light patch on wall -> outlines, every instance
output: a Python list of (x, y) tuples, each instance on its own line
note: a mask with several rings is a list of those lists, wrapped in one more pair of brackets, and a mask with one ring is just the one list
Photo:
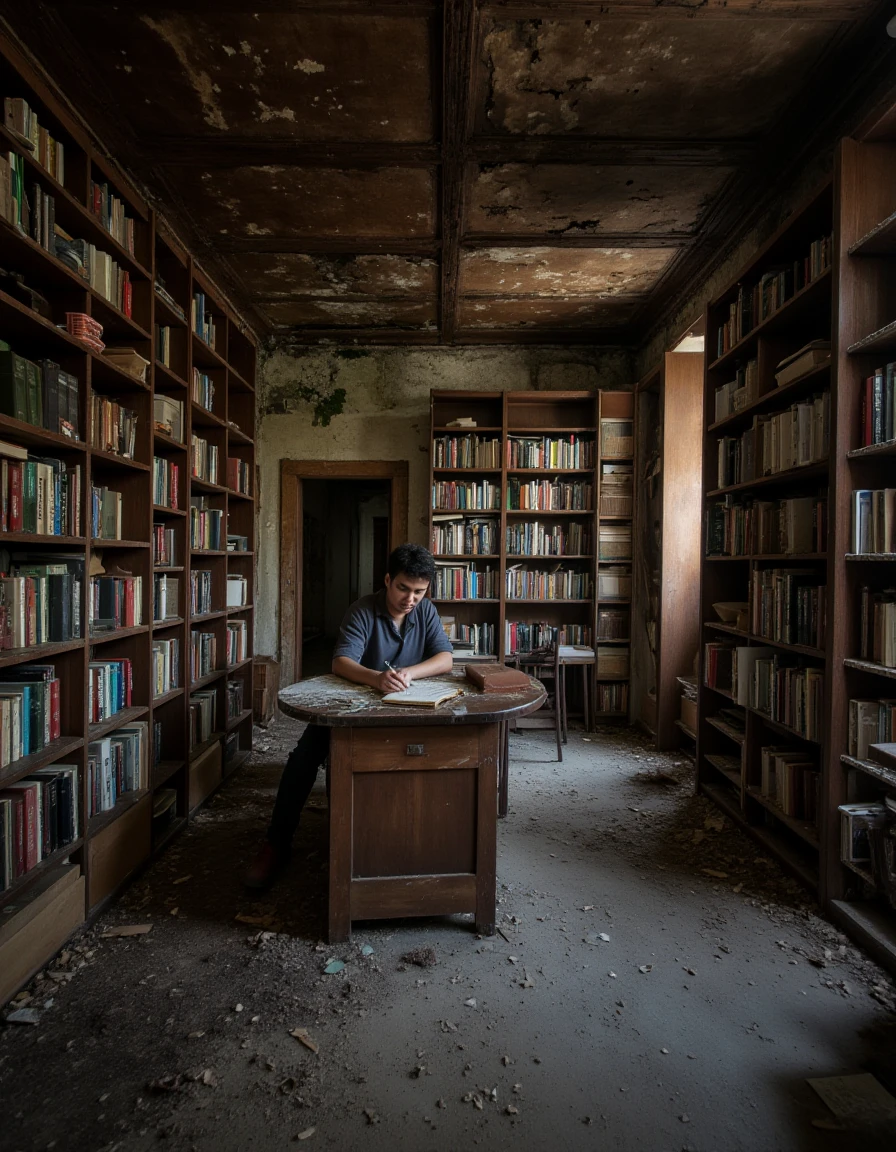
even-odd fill
[(309, 58), (305, 58), (294, 65), (292, 70), (299, 70), (306, 74), (321, 73), (325, 71), (325, 66), (318, 62), (314, 61)]
[(275, 120), (280, 120), (295, 121), (295, 112), (290, 108), (285, 106), (281, 109), (277, 109), (269, 107), (263, 101), (259, 100), (256, 102), (261, 110), (258, 115), (259, 120), (263, 122), (267, 122)]
[(206, 72), (201, 70), (195, 71), (190, 58), (191, 45), (189, 26), (181, 17), (168, 17), (157, 20), (143, 14), (140, 19), (145, 25), (167, 43), (175, 54), (188, 80), (195, 90), (203, 109), (203, 117), (208, 126), (227, 131), (228, 125), (217, 103), (211, 78)]

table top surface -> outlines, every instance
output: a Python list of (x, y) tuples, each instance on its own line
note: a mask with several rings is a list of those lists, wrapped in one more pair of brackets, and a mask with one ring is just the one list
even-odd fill
[(467, 680), (461, 670), (431, 679), (448, 687), (459, 687), (462, 693), (437, 707), (383, 704), (381, 693), (372, 688), (355, 684), (334, 675), (314, 677), (290, 685), (278, 692), (279, 707), (286, 715), (304, 721), (332, 727), (352, 727), (439, 726), (495, 723), (524, 715), (539, 708), (546, 700), (546, 691), (540, 682), (530, 677), (528, 686), (513, 692), (499, 693), (483, 693)]

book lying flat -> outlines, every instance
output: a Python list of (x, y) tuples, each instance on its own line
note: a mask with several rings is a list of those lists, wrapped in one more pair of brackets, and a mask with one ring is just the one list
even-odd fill
[(382, 697), (382, 702), (390, 704), (426, 707), (435, 708), (444, 702), (461, 694), (462, 688), (453, 686), (434, 680), (422, 680), (417, 682), (413, 682), (409, 688), (403, 691), (390, 693)]

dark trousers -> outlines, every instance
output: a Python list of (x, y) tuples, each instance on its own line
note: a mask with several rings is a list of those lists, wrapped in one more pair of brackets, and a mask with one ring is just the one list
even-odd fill
[(330, 730), (326, 727), (309, 724), (288, 758), (280, 782), (267, 838), (280, 854), (288, 854), (304, 806), (314, 786), (319, 768), (329, 754)]

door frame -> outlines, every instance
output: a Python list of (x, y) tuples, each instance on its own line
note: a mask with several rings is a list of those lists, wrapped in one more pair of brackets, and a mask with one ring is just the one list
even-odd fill
[(408, 524), (408, 461), (309, 461), (281, 460), (280, 548), (280, 642), (281, 684), (286, 685), (301, 679), (302, 638), (303, 480), (390, 480), (390, 550), (407, 541)]

